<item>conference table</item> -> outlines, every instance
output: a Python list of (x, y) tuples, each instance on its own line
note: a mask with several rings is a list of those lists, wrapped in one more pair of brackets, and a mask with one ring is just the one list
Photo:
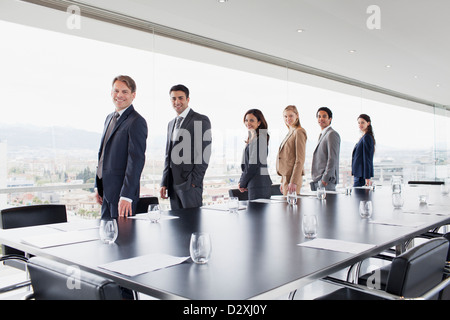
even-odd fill
[[(439, 187), (430, 187), (428, 204), (419, 204), (417, 196), (418, 188), (410, 187), (404, 188), (405, 204), (399, 210), (392, 206), (390, 186), (383, 186), (374, 190), (366, 188), (354, 189), (350, 195), (339, 192), (328, 192), (324, 201), (317, 199), (313, 192), (298, 196), (297, 205), (290, 206), (283, 197), (274, 197), (270, 200), (240, 202), (244, 208), (236, 213), (226, 212), (226, 205), (167, 211), (158, 223), (152, 223), (143, 215), (118, 219), (119, 235), (114, 244), (106, 244), (98, 239), (98, 221), (85, 222), (90, 228), (81, 228), (77, 232), (92, 236), (87, 240), (69, 244), (38, 247), (28, 240), (44, 235), (55, 235), (71, 232), (77, 227), (72, 223), (0, 230), (0, 242), (28, 253), (53, 259), (107, 277), (126, 287), (160, 299), (229, 300), (258, 299), (275, 299), (311, 282), (334, 273), (395, 246), (400, 247), (409, 239), (437, 227), (450, 223), (450, 197), (441, 193)], [(160, 254), (186, 258), (181, 263), (132, 276), (105, 268), (110, 263), (135, 258), (153, 256)], [(192, 232), (206, 232), (210, 234), (212, 245), (212, 255), (207, 264), (195, 264), (189, 257), (189, 245)], [(302, 215), (313, 213), (317, 215), (318, 231), (315, 239), (308, 239), (302, 234)], [(372, 200), (374, 212), (370, 218), (360, 218), (359, 205), (361, 200)], [(319, 240), (326, 247), (314, 247)], [(330, 243), (339, 247), (327, 248)], [(74, 227), (64, 229), (64, 225)]]

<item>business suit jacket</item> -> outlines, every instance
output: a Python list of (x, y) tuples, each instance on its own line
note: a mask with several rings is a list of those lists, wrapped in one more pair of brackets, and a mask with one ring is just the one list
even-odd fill
[(352, 154), (352, 176), (365, 179), (369, 179), (374, 176), (373, 167), (374, 145), (374, 140), (370, 135), (364, 134), (354, 148)]
[(297, 193), (299, 193), (302, 186), (304, 172), (305, 154), (307, 135), (305, 129), (300, 127), (289, 131), (288, 135), (281, 144), (278, 152), (276, 166), (278, 175), (282, 176), (281, 183), (283, 186), (283, 193), (287, 195), (287, 187), (289, 183), (293, 183), (297, 185)]
[(329, 127), (321, 136), (313, 153), (312, 166), (311, 173), (313, 183), (323, 181), (333, 186), (339, 183), (339, 165), (340, 143), (340, 136), (333, 128)]
[[(147, 125), (145, 119), (130, 105), (119, 118), (108, 140), (104, 143), (104, 137), (109, 123), (114, 113), (109, 114), (106, 119), (99, 152), (98, 157), (100, 159), (103, 146), (106, 142), (103, 159), (102, 179), (96, 178), (96, 185), (99, 195), (103, 197), (102, 213), (102, 217), (109, 211), (111, 217), (118, 217), (118, 204), (120, 197), (125, 197), (132, 200), (133, 214), (139, 199), (140, 189), (140, 178), (145, 162), (145, 156), (147, 133)], [(105, 205), (111, 206), (105, 209)]]
[(268, 172), (267, 163), (267, 152), (268, 147), (266, 135), (261, 135), (249, 142), (244, 149), (241, 166), (242, 172), (239, 183), (240, 188), (248, 188), (248, 196), (249, 200), (252, 200), (260, 198), (270, 198), (272, 182)]
[(174, 140), (172, 136), (175, 126), (176, 118), (169, 122), (168, 126), (166, 147), (165, 162), (161, 184), (167, 188), (173, 209), (178, 207), (172, 200), (177, 197), (181, 202), (181, 208), (201, 207), (202, 203), (203, 180), (208, 166), (211, 154), (211, 145), (212, 141), (210, 120), (207, 116), (200, 114), (191, 109), (186, 117), (183, 121), (178, 133), (178, 137)]

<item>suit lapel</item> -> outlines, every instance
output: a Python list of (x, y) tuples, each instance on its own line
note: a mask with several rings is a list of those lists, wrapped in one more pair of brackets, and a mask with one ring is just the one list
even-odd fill
[(295, 130), (290, 131), (292, 130), (290, 130), (286, 138), (285, 138), (280, 146), (279, 150), (283, 150), (282, 149), (286, 143), (291, 137)]
[[(125, 121), (134, 110), (134, 109), (133, 105), (130, 105), (125, 112), (121, 115), (117, 121), (117, 122), (111, 133), (110, 137), (107, 139), (109, 140), (104, 143), (107, 143), (113, 136), (122, 123)], [(110, 116), (110, 119), (114, 114), (113, 112)]]
[(327, 135), (333, 130), (330, 126), (326, 131), (326, 132), (322, 134), (318, 142), (314, 151), (314, 153), (315, 153), (318, 147), (322, 142)]

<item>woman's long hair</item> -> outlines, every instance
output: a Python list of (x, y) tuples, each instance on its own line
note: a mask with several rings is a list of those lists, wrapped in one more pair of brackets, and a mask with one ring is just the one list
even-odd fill
[[(257, 118), (258, 122), (260, 121), (261, 123), (257, 129), (256, 130), (256, 136), (259, 137), (260, 131), (260, 129), (266, 130), (267, 140), (267, 144), (269, 141), (269, 135), (267, 131), (268, 129), (268, 125), (262, 112), (258, 109), (249, 109), (245, 114), (243, 120), (245, 124), (245, 119), (248, 114), (251, 114)], [(250, 139), (251, 135), (249, 131), (249, 135), (246, 141), (246, 143), (248, 143)]]
[(373, 130), (371, 119), (367, 114), (362, 114), (356, 119), (363, 119), (367, 122), (371, 122), (370, 123), (368, 126), (366, 134), (369, 134), (372, 138), (374, 142), (374, 147), (376, 143), (375, 140)]

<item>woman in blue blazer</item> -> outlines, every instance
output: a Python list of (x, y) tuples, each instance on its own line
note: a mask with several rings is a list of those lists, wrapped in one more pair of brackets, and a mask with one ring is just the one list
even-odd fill
[(363, 135), (355, 146), (353, 150), (352, 157), (352, 174), (354, 177), (354, 187), (358, 187), (372, 184), (370, 179), (374, 176), (373, 164), (373, 160), (375, 147), (375, 140), (372, 126), (370, 117), (365, 114), (361, 114), (358, 118), (358, 124), (361, 131)]
[(267, 132), (268, 125), (261, 111), (257, 109), (250, 109), (244, 116), (244, 124), (248, 130), (248, 137), (246, 141), (246, 146), (244, 150), (241, 166), (242, 172), (239, 183), (239, 190), (242, 192), (248, 191), (248, 199), (251, 200), (263, 198), (268, 199), (271, 197), (271, 188), (272, 182), (267, 169), (267, 157), (269, 136)]

